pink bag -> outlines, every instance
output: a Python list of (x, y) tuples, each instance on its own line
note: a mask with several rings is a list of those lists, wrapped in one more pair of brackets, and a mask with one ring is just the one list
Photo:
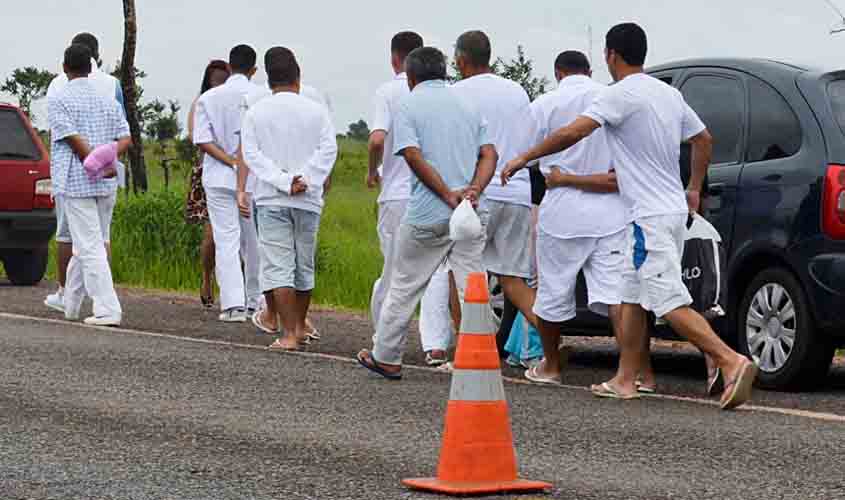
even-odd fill
[(117, 160), (117, 152), (118, 146), (117, 142), (112, 142), (97, 147), (87, 156), (84, 162), (84, 168), (90, 179), (94, 180), (102, 178), (103, 176), (110, 167), (114, 167)]

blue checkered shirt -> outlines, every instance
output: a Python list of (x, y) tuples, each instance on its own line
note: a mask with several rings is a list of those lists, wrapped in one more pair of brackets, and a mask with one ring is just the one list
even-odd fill
[(117, 188), (117, 178), (91, 180), (85, 172), (81, 161), (65, 139), (71, 136), (78, 135), (85, 139), (92, 150), (96, 147), (130, 135), (129, 126), (118, 103), (114, 100), (101, 97), (86, 78), (77, 78), (69, 82), (48, 104), (49, 123), (52, 135), (51, 172), (54, 193), (76, 198), (108, 196), (114, 193)]

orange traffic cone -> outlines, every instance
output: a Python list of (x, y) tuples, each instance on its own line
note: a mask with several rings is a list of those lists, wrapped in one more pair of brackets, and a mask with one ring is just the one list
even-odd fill
[(462, 313), (462, 321), (453, 371), (450, 399), (448, 404), (437, 478), (406, 479), (401, 482), (410, 488), (453, 495), (483, 494), (536, 491), (550, 488), (552, 484), (519, 479), (510, 423), (508, 403), (505, 398), (495, 337), (491, 327), (487, 282), (485, 273), (475, 273), (469, 276)]

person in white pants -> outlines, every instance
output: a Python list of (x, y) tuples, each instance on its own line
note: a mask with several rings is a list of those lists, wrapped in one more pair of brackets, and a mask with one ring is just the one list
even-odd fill
[(455, 241), (450, 239), (449, 222), (455, 208), (465, 200), (471, 200), (475, 206), (480, 206), (482, 193), (494, 174), (498, 154), (488, 139), (485, 119), (475, 108), (461, 101), (446, 83), (446, 57), (433, 47), (422, 47), (412, 51), (406, 58), (406, 67), (411, 93), (402, 101), (394, 119), (394, 143), (390, 153), (403, 156), (413, 173), (412, 195), (398, 231), (399, 235), (395, 270), (376, 328), (372, 351), (365, 349), (358, 353), (357, 359), (362, 366), (388, 379), (400, 379), (408, 326), (426, 287), (445, 261), (455, 275), (460, 298), (469, 273), (483, 272), (482, 254), (484, 249), (483, 213), (481, 233), (467, 240)]
[[(248, 309), (258, 309), (261, 293), (258, 277), (259, 273), (257, 234), (254, 221), (239, 214), (237, 198), (237, 170), (243, 163), (237, 158), (240, 147), (240, 133), (245, 95), (256, 92), (257, 87), (249, 81), (256, 71), (256, 53), (251, 47), (240, 45), (232, 49), (229, 60), (232, 72), (226, 83), (203, 94), (197, 102), (193, 142), (205, 153), (203, 169), (203, 184), (206, 194), (210, 221), (215, 242), (216, 277), (220, 290), (221, 313), (219, 319), (224, 322), (246, 322)], [(243, 258), (244, 270), (240, 268)]]
[[(413, 50), (423, 46), (423, 38), (416, 33), (406, 31), (396, 34), (391, 41), (391, 64), (395, 74), (394, 78), (379, 87), (374, 100), (371, 124), (372, 130), (368, 141), (369, 163), (367, 186), (372, 189), (379, 187), (377, 232), (384, 261), (382, 273), (373, 286), (370, 309), (372, 324), (377, 326), (395, 268), (399, 235), (398, 230), (407, 208), (411, 193), (411, 171), (403, 157), (383, 153), (392, 150), (394, 139), (392, 132), (393, 118), (401, 100), (410, 93), (404, 68), (407, 55)], [(452, 341), (452, 329), (449, 308), (449, 283), (448, 272), (443, 264), (434, 275), (428, 285), (422, 299), (419, 325), (422, 347), (426, 355), (426, 362), (431, 366), (438, 366), (447, 363), (447, 351)]]
[[(76, 282), (68, 284), (69, 274), (69, 266), (72, 256), (72, 247), (71, 234), (68, 225), (65, 207), (64, 196), (55, 194), (54, 199), (57, 224), (57, 231), (55, 235), (57, 255), (56, 263), (57, 279), (59, 286), (57, 291), (47, 296), (44, 303), (47, 307), (65, 313), (65, 288), (72, 286), (80, 293), (85, 293), (84, 288), (80, 289), (82, 278), (79, 266), (74, 267), (76, 272), (73, 278)], [(97, 93), (107, 99), (114, 99), (122, 108), (124, 103), (123, 94), (119, 80), (113, 76), (100, 70), (101, 61), (99, 51), (99, 41), (92, 33), (80, 33), (73, 37), (72, 42), (87, 46), (92, 53), (91, 72), (88, 76), (88, 81), (95, 89)], [(50, 103), (68, 83), (67, 75), (60, 73), (50, 83), (46, 95), (49, 108)], [(110, 255), (109, 229), (111, 221), (111, 213), (104, 212), (101, 218), (104, 228), (104, 236), (106, 244), (106, 251)], [(125, 169), (122, 164), (118, 164), (118, 185), (123, 185)], [(113, 208), (116, 202), (117, 192), (115, 191), (111, 197), (111, 201), (105, 204), (104, 208)], [(75, 297), (74, 302), (79, 299)]]
[(115, 100), (102, 97), (88, 79), (91, 69), (91, 50), (85, 45), (73, 44), (65, 51), (64, 70), (69, 82), (54, 97), (48, 107), (49, 120), (52, 136), (51, 169), (55, 192), (64, 197), (64, 206), (73, 245), (72, 267), (81, 269), (84, 286), (75, 279), (72, 293), (66, 298), (65, 315), (70, 319), (76, 319), (86, 290), (93, 300), (94, 316), (85, 319), (86, 324), (106, 326), (119, 326), (122, 320), (122, 310), (115, 291), (105, 245), (117, 182), (116, 165), (110, 168), (106, 178), (92, 178), (85, 172), (83, 161), (94, 148), (117, 141), (119, 155), (125, 152), (131, 144), (129, 128), (121, 108)]

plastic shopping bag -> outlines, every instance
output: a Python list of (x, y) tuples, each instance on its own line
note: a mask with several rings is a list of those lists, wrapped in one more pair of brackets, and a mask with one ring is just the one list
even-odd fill
[(513, 323), (505, 348), (515, 362), (528, 362), (529, 360), (542, 358), (543, 354), (542, 344), (539, 333), (524, 317), (522, 313), (518, 313)]
[(106, 170), (110, 167), (114, 167), (117, 160), (117, 152), (118, 146), (116, 142), (112, 142), (97, 147), (87, 156), (83, 164), (85, 170), (88, 176), (93, 180), (102, 178)]
[(682, 261), (683, 277), (684, 283), (693, 299), (692, 308), (702, 314), (709, 319), (724, 316), (727, 291), (725, 270), (726, 258), (720, 234), (707, 220), (697, 214), (691, 217), (686, 234)]
[(470, 201), (465, 199), (459, 205), (454, 211), (450, 220), (450, 239), (454, 242), (471, 240), (480, 237), (483, 229), (481, 221)]

